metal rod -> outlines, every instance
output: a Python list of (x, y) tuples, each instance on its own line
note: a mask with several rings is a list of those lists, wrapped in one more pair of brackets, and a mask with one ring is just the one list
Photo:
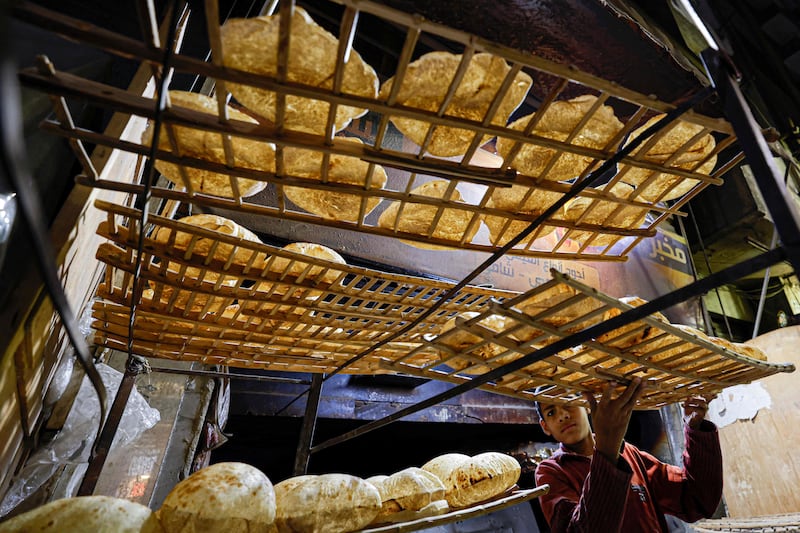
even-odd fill
[(130, 355), (127, 360), (124, 373), (110, 410), (103, 426), (102, 430), (93, 447), (94, 451), (76, 496), (85, 496), (92, 495), (105, 463), (130, 395), (135, 384), (135, 377), (144, 370), (143, 358)]
[(726, 118), (730, 121), (746, 156), (756, 182), (771, 216), (789, 260), (796, 271), (800, 270), (800, 216), (794, 207), (759, 126), (755, 120), (736, 82), (729, 72), (729, 68), (721, 54), (717, 51), (709, 49), (701, 52), (701, 57), (720, 98)]
[[(770, 279), (770, 273), (771, 269), (769, 265), (766, 269), (759, 301), (759, 303), (753, 329), (752, 338), (755, 338), (758, 334), (763, 313), (766, 297), (766, 295)], [(777, 229), (773, 229), (773, 233), (770, 246), (770, 250), (774, 249), (777, 244), (778, 234)]]
[(780, 247), (730, 267), (622, 313), (615, 317), (557, 341), (539, 350), (530, 353), (514, 361), (473, 378), (467, 382), (377, 420), (370, 422), (351, 431), (323, 442), (311, 448), (311, 452), (315, 453), (337, 444), (387, 425), (399, 419), (445, 401), (545, 358), (640, 319), (675, 304), (705, 293), (715, 287), (761, 270), (786, 258), (789, 253), (784, 248)]
[(174, 369), (159, 367), (150, 367), (149, 371), (172, 374), (176, 374), (215, 378), (223, 378), (235, 380), (265, 382), (276, 382), (283, 383), (307, 385), (311, 383), (310, 381), (301, 379), (272, 376), (261, 376), (241, 374), (236, 374), (220, 372), (189, 369)]
[(310, 393), (307, 401), (295, 459), (293, 474), (295, 476), (303, 475), (307, 473), (313, 439), (316, 426), (318, 409), (320, 400), (323, 383), (323, 374), (313, 374), (312, 379)]

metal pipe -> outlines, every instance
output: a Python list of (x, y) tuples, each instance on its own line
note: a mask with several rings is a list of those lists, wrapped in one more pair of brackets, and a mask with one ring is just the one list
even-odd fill
[(316, 427), (318, 408), (320, 400), (323, 382), (323, 374), (313, 374), (311, 388), (307, 402), (297, 449), (293, 473), (294, 476), (303, 475), (307, 473), (314, 433)]
[(313, 383), (309, 381), (300, 379), (272, 376), (263, 376), (240, 374), (236, 374), (203, 370), (185, 369), (175, 369), (159, 367), (150, 367), (148, 371), (172, 374), (178, 374), (214, 378), (224, 378), (236, 380), (264, 382), (274, 382), (294, 384), (307, 385)]
[[(770, 278), (770, 273), (771, 267), (769, 266), (765, 270), (765, 275), (759, 300), (759, 303), (755, 320), (752, 338), (755, 338), (758, 334), (759, 329), (765, 303), (766, 295)], [(774, 229), (770, 246), (770, 250), (774, 249), (777, 244), (778, 234), (777, 230)]]

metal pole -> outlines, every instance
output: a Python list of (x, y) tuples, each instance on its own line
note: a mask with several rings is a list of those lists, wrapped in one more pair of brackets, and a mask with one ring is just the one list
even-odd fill
[[(771, 266), (768, 266), (765, 271), (765, 275), (760, 296), (759, 303), (755, 320), (752, 338), (755, 338), (758, 334), (759, 329), (765, 303), (767, 289), (770, 279), (770, 272)], [(770, 250), (774, 249), (777, 244), (778, 234), (777, 230), (774, 229), (770, 246)]]
[(132, 356), (127, 359), (124, 373), (107, 418), (103, 425), (102, 430), (94, 445), (94, 450), (86, 472), (77, 493), (77, 496), (85, 496), (92, 495), (105, 463), (130, 395), (134, 386), (136, 377), (145, 367), (144, 360), (137, 356)]
[(323, 374), (315, 373), (312, 377), (310, 392), (308, 397), (296, 454), (293, 475), (297, 476), (306, 474), (310, 457), (314, 433), (316, 427), (318, 408), (320, 400), (323, 382)]

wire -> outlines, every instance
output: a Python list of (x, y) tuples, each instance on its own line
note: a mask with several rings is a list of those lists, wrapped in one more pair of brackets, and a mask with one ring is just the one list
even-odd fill
[[(81, 332), (75, 316), (72, 311), (55, 267), (56, 260), (45, 225), (45, 217), (34, 184), (34, 180), (27, 165), (22, 127), (21, 108), (16, 68), (11, 56), (12, 46), (4, 41), (0, 47), (2, 55), (0, 60), (0, 172), (7, 176), (12, 188), (16, 190), (21, 218), (30, 235), (30, 239), (44, 284), (78, 358), (98, 396), (101, 417), (97, 430), (98, 439), (107, 411), (105, 386), (95, 365), (87, 343)], [(6, 41), (11, 34), (7, 26), (9, 19), (5, 12), (0, 12), (0, 35)]]

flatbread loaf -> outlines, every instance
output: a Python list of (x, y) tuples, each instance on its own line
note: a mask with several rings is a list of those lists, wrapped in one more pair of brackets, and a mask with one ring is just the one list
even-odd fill
[(373, 522), (378, 523), (391, 521), (392, 516), (403, 511), (409, 511), (416, 512), (436, 501), (444, 498), (445, 490), (441, 480), (433, 474), (417, 467), (410, 467), (395, 473), (390, 476), (374, 476), (366, 480), (377, 488), (381, 496), (382, 504), (381, 510)]
[[(629, 169), (622, 176), (621, 180), (636, 187), (640, 197), (648, 201), (659, 200), (664, 201), (679, 198), (691, 190), (700, 181), (671, 174), (660, 174), (646, 186), (639, 187), (652, 176), (653, 171), (621, 163), (620, 170)], [(642, 159), (654, 163), (662, 165), (693, 138), (704, 130), (702, 126), (679, 120), (650, 147)], [(673, 161), (670, 166), (707, 175), (711, 173), (716, 164), (717, 156), (712, 156), (698, 168), (694, 168), (712, 152), (716, 145), (715, 139), (710, 133), (706, 133)], [(627, 142), (637, 139), (649, 127), (665, 116), (661, 114), (653, 117), (642, 126), (631, 133)], [(645, 142), (630, 155), (635, 156), (649, 141)]]
[[(405, 202), (395, 201), (380, 215), (377, 226), (392, 230), (427, 236), (440, 207), (429, 204), (417, 203), (411, 201)], [(470, 211), (453, 208), (444, 208), (432, 234), (433, 237), (459, 242), (467, 230), (474, 213)], [(433, 198), (444, 198), (450, 182), (443, 180), (434, 180), (420, 185), (411, 191), (410, 195), (427, 196)], [(427, 249), (442, 250), (451, 249), (446, 246), (401, 239), (401, 241), (411, 246)], [(465, 242), (471, 242), (478, 230), (480, 223), (475, 223), (466, 235)], [(450, 200), (461, 203), (462, 197), (458, 190), (454, 189)], [(402, 204), (402, 213), (399, 211)]]
[(465, 459), (458, 454), (448, 454), (434, 459), (421, 468), (432, 471), (443, 481), (445, 488), (445, 497), (451, 507), (464, 507), (488, 500), (500, 495), (512, 487), (518, 480), (521, 473), (521, 468), (518, 461), (509, 455), (497, 452), (487, 452)]
[[(511, 213), (537, 216), (541, 214), (561, 197), (563, 193), (524, 186), (514, 185), (507, 188), (496, 188), (491, 192), (491, 197), (486, 204), (488, 208), (495, 208), (505, 210)], [(527, 221), (513, 220), (507, 224), (509, 218), (489, 214), (483, 215), (482, 219), (489, 229), (491, 242), (496, 246), (503, 246), (531, 224)], [(521, 241), (517, 246), (526, 246), (534, 235), (538, 239), (546, 236), (554, 232), (555, 226), (541, 226), (538, 233), (534, 232), (531, 236)]]
[[(603, 334), (597, 338), (598, 341), (607, 345), (622, 349), (638, 344), (649, 338), (662, 332), (643, 321), (635, 321), (626, 325)], [(638, 296), (629, 296), (618, 299), (619, 301), (634, 307), (638, 307), (648, 302)], [(603, 313), (603, 321), (606, 321), (622, 314), (623, 310), (616, 308), (611, 308)], [(669, 323), (665, 316), (659, 312), (649, 315), (664, 323)]]
[[(232, 289), (237, 286), (238, 281), (236, 277), (228, 275), (222, 276), (216, 272), (206, 271), (200, 279), (202, 270), (194, 267), (187, 267), (182, 281), (179, 286), (149, 280), (149, 287), (154, 292), (150, 293), (152, 301), (157, 299), (163, 305), (169, 305), (178, 309), (197, 312), (216, 313), (222, 312), (233, 301), (220, 294), (214, 294), (218, 286)], [(178, 271), (176, 265), (170, 264), (167, 273), (168, 277), (177, 277)]]
[[(464, 352), (472, 356), (476, 356), (484, 360), (488, 360), (508, 351), (504, 346), (489, 342), (470, 350), (475, 345), (481, 342), (483, 338), (463, 329), (458, 328), (456, 324), (456, 318), (467, 320), (477, 317), (480, 313), (474, 312), (463, 312), (451, 318), (441, 326), (437, 340), (437, 344), (447, 346), (457, 354)], [(440, 350), (441, 359), (447, 359), (446, 364), (456, 370), (463, 370), (468, 374), (483, 374), (492, 368), (475, 364), (467, 358), (458, 356), (449, 359), (451, 355), (448, 351)], [(502, 333), (506, 329), (505, 322), (505, 317), (501, 315), (490, 315), (479, 321), (479, 325), (498, 334)], [(502, 365), (521, 357), (518, 353), (512, 352), (492, 362), (496, 365)]]
[[(305, 280), (314, 280), (329, 285), (335, 282), (342, 275), (342, 271), (326, 266), (315, 265), (300, 259), (295, 260), (279, 256), (275, 256), (270, 266), (270, 271), (281, 273), (283, 279), (297, 279), (303, 276)], [(337, 264), (346, 265), (344, 258), (334, 250), (326, 246), (314, 243), (298, 242), (283, 246), (284, 250)]]
[(53, 501), (0, 523), (0, 533), (24, 533), (31, 532), (54, 533), (159, 533), (163, 532), (158, 521), (149, 508), (141, 504), (118, 498), (96, 495), (61, 499)]
[[(332, 220), (358, 221), (363, 197), (358, 195), (304, 187), (284, 186), (284, 193), (294, 204), (307, 211)], [(327, 182), (365, 187), (369, 178), (369, 189), (380, 189), (385, 186), (387, 179), (386, 171), (380, 165), (374, 165), (371, 177), (369, 170), (370, 164), (358, 158), (354, 157), (332, 154), (328, 162)], [(284, 167), (287, 175), (318, 180), (322, 180), (323, 153), (318, 151), (287, 147), (284, 151)], [(369, 214), (380, 202), (380, 198), (375, 196), (366, 197), (363, 217)], [(349, 143), (362, 143), (357, 138), (336, 138)]]
[(381, 509), (381, 496), (375, 487), (363, 479), (345, 474), (326, 474), (317, 476), (300, 476), (300, 479), (291, 478), (275, 485), (277, 504), (276, 526), (279, 533), (337, 533), (358, 530), (371, 523)]
[[(328, 90), (333, 89), (339, 40), (314, 22), (303, 8), (295, 6), (291, 22), (288, 64), (287, 81)], [(223, 63), (228, 67), (272, 77), (277, 77), (280, 24), (280, 15), (230, 19), (220, 28), (223, 48)], [(325, 131), (330, 107), (328, 102), (287, 94), (284, 124), (287, 129), (322, 135)], [(372, 98), (377, 95), (378, 81), (376, 73), (355, 50), (351, 50), (344, 70), (340, 91), (344, 94)], [(228, 88), (235, 98), (246, 107), (274, 123), (276, 117), (276, 92), (245, 85), (228, 82)], [(352, 120), (366, 113), (366, 109), (341, 105), (336, 107), (335, 132), (344, 129)]]
[[(561, 181), (578, 177), (593, 162), (593, 158), (563, 151), (547, 173), (543, 174), (551, 159), (558, 153), (556, 150), (531, 143), (525, 143), (510, 163), (511, 167), (528, 176), (555, 181)], [(597, 101), (594, 95), (584, 95), (569, 100), (553, 102), (546, 110), (533, 129), (532, 133), (538, 136), (565, 142), (570, 133), (575, 130)], [(601, 105), (571, 141), (571, 144), (596, 149), (605, 148), (623, 128), (623, 124), (616, 118), (612, 107), (605, 105)], [(497, 151), (505, 160), (517, 142), (509, 138), (500, 136), (496, 144)], [(509, 128), (519, 131), (524, 131), (534, 115), (527, 115), (509, 124)], [(612, 151), (615, 146), (608, 146)]]
[[(445, 52), (438, 51), (428, 53), (409, 64), (397, 95), (396, 104), (438, 113), (463, 56)], [(483, 120), (505, 77), (511, 69), (502, 58), (486, 53), (478, 53), (473, 56), (459, 85), (444, 114), (446, 116), (463, 118), (479, 122)], [(465, 154), (476, 133), (466, 129), (436, 126), (427, 149), (430, 154), (441, 156), (455, 156)], [(519, 72), (506, 93), (491, 123), (498, 126), (504, 126), (512, 112), (520, 106), (528, 92), (533, 80), (523, 72)], [(423, 121), (393, 116), (389, 119), (405, 136), (418, 145), (423, 144), (431, 124)], [(381, 86), (379, 97), (382, 101), (388, 99), (395, 81), (393, 76)], [(485, 136), (481, 143), (487, 142), (490, 136)]]
[[(250, 264), (252, 268), (263, 269), (266, 255), (262, 253), (258, 253), (223, 242), (203, 237), (199, 237), (194, 240), (191, 254), (206, 257), (213, 251), (213, 257), (221, 261), (227, 261), (233, 254), (233, 263), (245, 265)], [(200, 227), (244, 240), (261, 243), (260, 239), (253, 232), (231, 220), (220, 216), (209, 214), (198, 214), (177, 219), (182, 223)], [(188, 250), (194, 236), (193, 234), (177, 230), (171, 244), (173, 248), (184, 251)], [(156, 242), (168, 243), (174, 230), (162, 226), (156, 233), (155, 238)]]
[[(585, 297), (577, 298), (573, 301), (567, 301), (580, 294), (566, 284), (558, 284), (540, 293), (535, 295), (519, 305), (520, 310), (527, 315), (533, 317), (547, 312), (547, 315), (538, 319), (548, 325), (560, 328), (569, 324), (564, 331), (569, 332), (576, 332), (598, 323), (602, 317), (598, 315), (582, 318), (598, 308), (603, 304), (593, 298)], [(514, 334), (523, 341), (527, 341), (541, 334), (537, 329), (528, 327)]]
[(762, 361), (767, 361), (766, 354), (760, 348), (742, 343), (733, 342), (723, 338), (715, 337), (710, 337), (711, 342), (728, 350), (739, 355), (742, 355), (754, 359)]
[[(571, 222), (576, 222), (586, 213), (580, 223), (599, 225), (625, 229), (638, 229), (644, 222), (648, 209), (629, 205), (625, 206), (615, 202), (587, 196), (579, 196), (568, 202), (564, 208), (564, 218)], [(580, 243), (584, 243), (594, 235), (597, 235), (590, 241), (589, 246), (606, 246), (618, 239), (621, 235), (604, 233), (597, 233), (590, 231), (574, 230), (569, 233), (569, 238)], [(625, 199), (633, 192), (633, 187), (625, 183), (617, 182), (606, 192), (613, 197)], [(596, 189), (605, 191), (608, 186), (604, 186)]]
[(157, 514), (166, 533), (181, 533), (187, 531), (221, 531), (241, 533), (268, 532), (272, 528), (276, 514), (276, 497), (273, 485), (265, 474), (256, 468), (243, 463), (226, 462), (214, 464), (199, 470), (177, 484), (167, 496)]
[[(184, 170), (194, 192), (223, 197), (235, 197), (230, 175), (187, 166), (180, 166), (158, 159), (154, 164), (156, 169), (169, 181), (181, 187), (185, 187), (182, 170)], [(175, 126), (173, 130), (178, 148), (178, 154), (222, 164), (226, 164), (226, 158), (221, 134), (185, 126)], [(275, 149), (273, 144), (231, 135), (231, 145), (236, 166), (259, 171), (275, 173)], [(183, 107), (218, 117), (217, 100), (201, 94), (181, 91), (169, 91), (171, 106)], [(266, 188), (268, 182), (237, 177), (238, 192), (241, 197), (251, 196)], [(256, 124), (254, 119), (243, 113), (228, 106), (227, 111), (229, 119)], [(173, 153), (167, 130), (163, 126), (159, 136), (159, 149)], [(142, 143), (148, 146), (152, 143), (154, 125), (150, 121), (142, 136)]]

